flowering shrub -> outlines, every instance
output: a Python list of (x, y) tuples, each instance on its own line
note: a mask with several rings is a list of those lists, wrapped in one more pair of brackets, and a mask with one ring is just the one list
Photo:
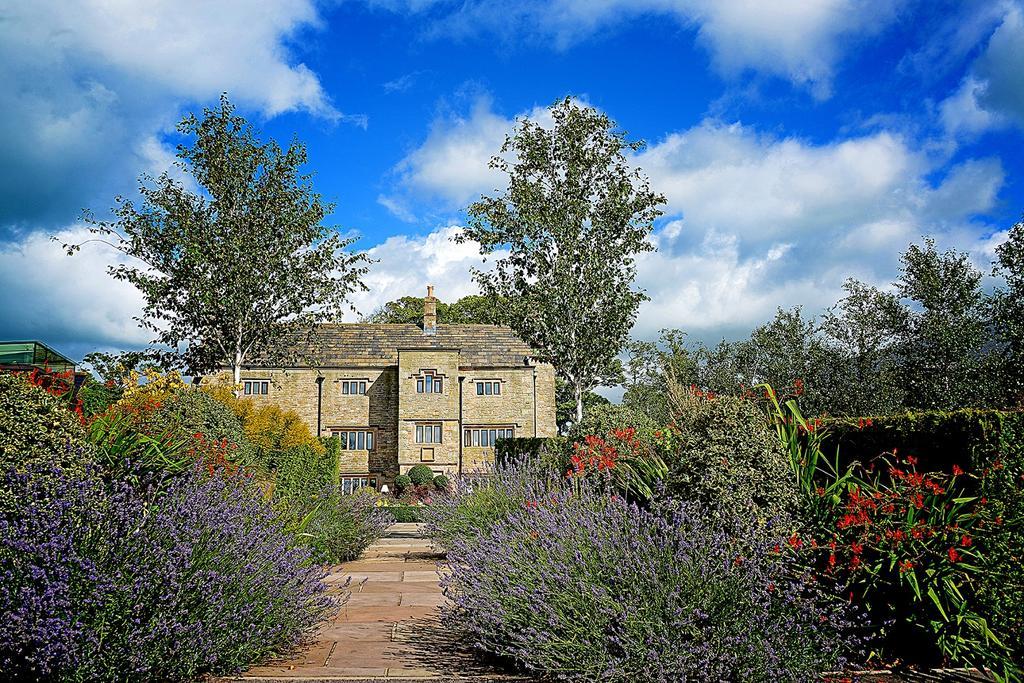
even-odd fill
[(471, 633), (476, 649), (511, 660), (527, 671), (579, 681), (663, 681), (698, 680), (806, 681), (844, 664), (840, 634), (849, 625), (844, 602), (826, 597), (790, 556), (774, 553), (772, 537), (741, 526), (742, 542), (737, 542), (737, 529), (725, 525), (721, 516), (711, 519), (689, 504), (660, 515), (642, 510), (618, 497), (610, 498), (593, 487), (583, 486), (573, 493), (560, 489), (526, 501), (480, 530), (479, 535), (452, 535), (447, 539), (449, 573), (442, 580), (443, 590), (453, 603), (443, 614), (450, 627)]
[[(979, 612), (978, 592), (1000, 568), (986, 559), (984, 548), (1002, 548), (1004, 519), (990, 511), (986, 498), (969, 495), (965, 490), (966, 471), (954, 464), (950, 474), (916, 472), (916, 457), (897, 458), (894, 452), (863, 467), (855, 463), (841, 470), (837, 456), (830, 461), (823, 453), (829, 430), (819, 421), (805, 419), (794, 399), (780, 400), (771, 387), (764, 387), (779, 439), (789, 452), (791, 468), (805, 499), (805, 522), (810, 534), (805, 539), (795, 535), (790, 546), (817, 557), (822, 574), (850, 585), (849, 598), (866, 606), (877, 631), (876, 654), (886, 660), (901, 660), (929, 666), (950, 663), (993, 669), (1002, 680), (1019, 680), (1020, 669), (1012, 660), (1014, 641), (993, 631), (989, 619)], [(871, 419), (860, 419), (858, 429), (872, 428)], [(1012, 573), (1002, 566), (1003, 581), (1013, 582)]]
[(58, 466), (69, 470), (79, 469), (92, 458), (92, 450), (86, 439), (85, 431), (78, 416), (71, 411), (62, 390), (55, 394), (53, 385), (49, 390), (33, 383), (28, 374), (0, 373), (0, 473), (13, 469), (23, 470), (35, 463)]
[(574, 479), (596, 474), (604, 479), (628, 498), (641, 501), (649, 501), (654, 498), (656, 490), (663, 486), (668, 474), (668, 468), (658, 453), (638, 437), (634, 427), (612, 429), (605, 437), (589, 435), (580, 442), (574, 443), (566, 476)]
[(190, 680), (205, 672), (230, 673), (292, 647), (333, 608), (323, 593), (322, 572), (309, 563), (309, 552), (295, 547), (270, 508), (243, 481), (193, 470), (175, 480), (155, 499), (121, 483), (105, 486), (97, 480), (51, 473), (7, 474), (4, 484), (17, 492), (17, 506), (5, 513), (0, 523), (0, 670), (13, 677), (71, 680)]

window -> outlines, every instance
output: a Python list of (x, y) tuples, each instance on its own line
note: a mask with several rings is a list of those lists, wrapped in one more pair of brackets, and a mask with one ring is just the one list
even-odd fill
[(365, 395), (367, 387), (367, 380), (341, 380), (341, 393), (344, 395)]
[(514, 429), (510, 427), (474, 427), (464, 429), (463, 440), (464, 446), (493, 448), (497, 439), (509, 438), (513, 438)]
[(486, 395), (501, 395), (501, 381), (495, 380), (490, 380), (486, 381), (476, 381), (476, 394), (481, 396)]
[(373, 430), (345, 430), (337, 429), (332, 431), (332, 435), (339, 438), (342, 450), (373, 450), (375, 438)]
[(243, 391), (244, 395), (267, 395), (269, 390), (269, 380), (245, 380), (243, 383)]
[(442, 443), (442, 424), (417, 424), (415, 427), (415, 443), (426, 444), (438, 444)]
[(361, 488), (371, 487), (376, 490), (378, 481), (376, 475), (341, 475), (339, 483), (344, 494), (353, 494)]
[(424, 371), (422, 375), (417, 377), (416, 382), (416, 393), (443, 393), (443, 377), (435, 374), (434, 371)]

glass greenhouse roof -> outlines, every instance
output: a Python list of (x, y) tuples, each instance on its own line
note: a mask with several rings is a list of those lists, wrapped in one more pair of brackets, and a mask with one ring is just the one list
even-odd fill
[(75, 362), (42, 343), (37, 341), (6, 341), (0, 343), (0, 367), (7, 366), (19, 366), (48, 367), (54, 370), (62, 371), (75, 369)]

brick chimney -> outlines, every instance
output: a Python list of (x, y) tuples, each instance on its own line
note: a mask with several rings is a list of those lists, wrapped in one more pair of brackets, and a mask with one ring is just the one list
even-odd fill
[(436, 333), (437, 319), (436, 306), (437, 308), (437, 299), (434, 297), (432, 285), (427, 285), (427, 295), (424, 300), (423, 309), (423, 334), (432, 335)]

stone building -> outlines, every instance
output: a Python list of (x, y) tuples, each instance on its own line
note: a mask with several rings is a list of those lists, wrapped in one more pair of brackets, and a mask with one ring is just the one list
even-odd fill
[(534, 361), (531, 349), (507, 327), (470, 324), (438, 325), (433, 288), (429, 286), (421, 324), (337, 324), (322, 326), (316, 352), (306, 359), (307, 365), (292, 367), (245, 367), (242, 372), (243, 393), (257, 401), (273, 403), (302, 415), (315, 434), (339, 436), (342, 444), (341, 481), (346, 490), (367, 484), (379, 488), (415, 465), (426, 464), (437, 473), (470, 473), (483, 470), (494, 458), (494, 441), (504, 437), (544, 437), (556, 435), (554, 368), (549, 364)]

